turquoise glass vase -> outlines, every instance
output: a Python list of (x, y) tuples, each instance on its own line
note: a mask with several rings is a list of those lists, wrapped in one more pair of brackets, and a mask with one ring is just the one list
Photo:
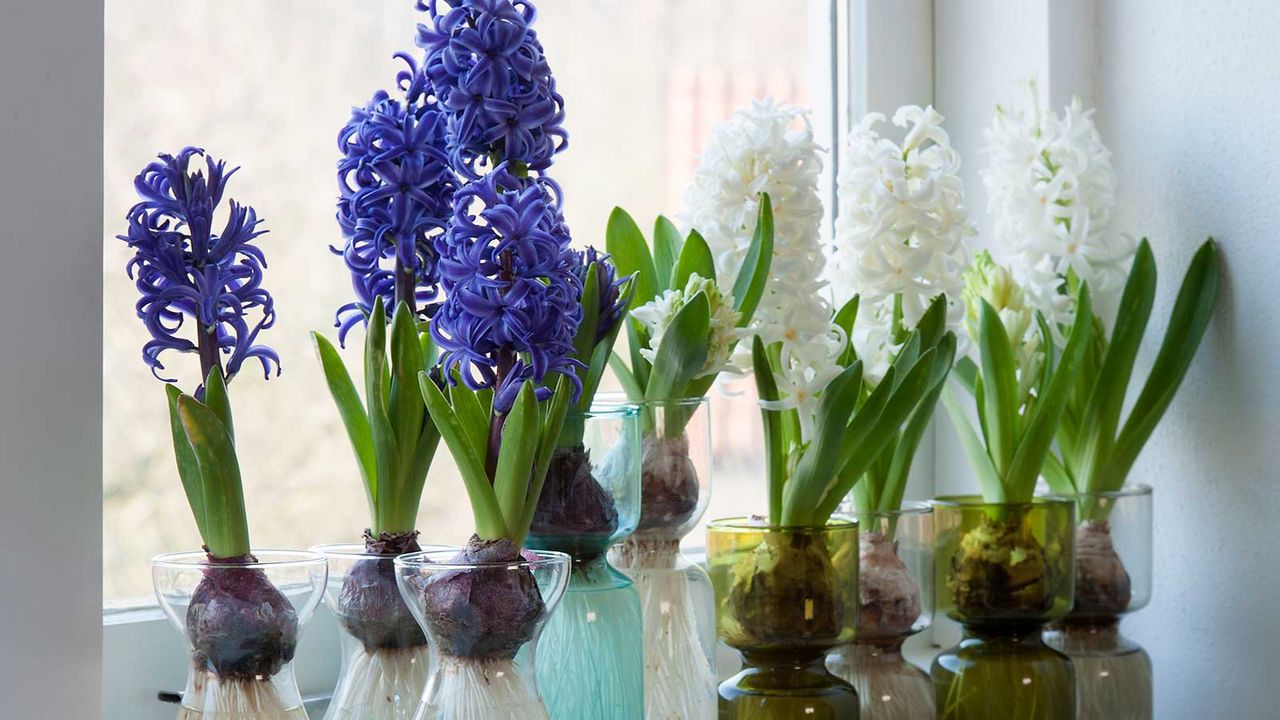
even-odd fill
[(581, 720), (641, 720), (644, 709), (643, 628), (640, 597), (632, 581), (609, 564), (605, 556), (609, 547), (635, 530), (640, 516), (641, 436), (638, 407), (626, 403), (596, 403), (587, 413), (570, 413), (558, 448), (554, 453), (527, 543), (532, 548), (565, 552), (573, 558), (569, 584), (559, 608), (545, 627), (535, 660), (538, 683), (551, 717)]

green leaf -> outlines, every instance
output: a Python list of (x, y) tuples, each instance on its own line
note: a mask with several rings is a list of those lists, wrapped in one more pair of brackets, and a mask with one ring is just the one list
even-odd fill
[(984, 300), (980, 311), (979, 330), (980, 361), (984, 386), (984, 402), (981, 408), (987, 433), (987, 444), (996, 467), (1003, 475), (1012, 461), (1019, 435), (1018, 412), (1020, 404), (1015, 363), (1010, 342), (997, 312)]
[(1093, 487), (1094, 471), (1102, 467), (1114, 443), (1129, 382), (1154, 301), (1157, 276), (1155, 261), (1148, 243), (1144, 238), (1137, 249), (1118, 309), (1114, 331), (1092, 390), (1080, 426), (1083, 431), (1076, 468), (1086, 487)]
[(1046, 394), (1033, 410), (1012, 462), (1004, 474), (1004, 483), (1008, 502), (1026, 502), (1032, 498), (1036, 482), (1039, 477), (1066, 405), (1078, 381), (1084, 356), (1092, 339), (1093, 326), (1090, 294), (1087, 283), (1081, 285), (1077, 299), (1076, 320)]
[[(773, 523), (781, 522), (783, 511), (783, 490), (786, 479), (786, 456), (783, 444), (781, 415), (778, 411), (761, 407), (766, 455), (769, 500), (769, 517)], [(752, 355), (754, 376), (759, 399), (763, 401), (775, 402), (779, 400), (779, 394), (764, 346), (758, 335), (753, 337)]]
[(397, 307), (392, 318), (391, 349), (391, 372), (392, 380), (389, 398), (389, 418), (392, 424), (398, 455), (395, 466), (396, 474), (392, 482), (393, 504), (401, 504), (407, 480), (405, 473), (412, 461), (416, 450), (414, 444), (421, 432), (423, 423), (426, 418), (425, 407), (417, 383), (417, 375), (425, 369), (420, 340), (412, 313), (407, 304), (402, 302)]
[(494, 480), (494, 489), (502, 515), (506, 522), (510, 538), (518, 534), (538, 448), (540, 424), (540, 411), (532, 382), (526, 382), (520, 390), (510, 412), (505, 419)]
[(932, 416), (953, 363), (956, 347), (956, 339), (953, 333), (947, 332), (937, 344), (937, 352), (933, 358), (924, 396), (913, 411), (896, 443), (891, 443), (887, 450), (891, 451), (889, 467), (885, 475), (879, 494), (879, 511), (890, 511), (898, 509), (901, 505), (915, 453)]
[(180, 395), (177, 400), (178, 412), (184, 432), (197, 460), (203, 484), (206, 534), (204, 540), (210, 554), (218, 558), (239, 558), (251, 553), (240, 473), (233, 443), (224, 425), (215, 411), (190, 396)]
[(945, 294), (939, 294), (933, 298), (925, 312), (917, 323), (915, 330), (919, 335), (924, 347), (934, 347), (940, 343), (946, 329), (947, 299)]
[(609, 366), (613, 371), (629, 400), (633, 402), (644, 400), (644, 391), (621, 357), (614, 353), (609, 358)]
[(1170, 404), (1188, 370), (1213, 314), (1219, 283), (1218, 255), (1215, 242), (1210, 237), (1198, 250), (1185, 275), (1173, 308), (1168, 326), (1150, 374), (1118, 438), (1108, 466), (1108, 476), (1100, 481), (1103, 488), (1116, 489), (1120, 487), (1142, 449)]
[(839, 361), (840, 365), (846, 367), (857, 359), (856, 352), (852, 342), (852, 335), (860, 303), (860, 295), (854, 295), (834, 314), (833, 323), (842, 329), (847, 339), (846, 344)]
[(566, 375), (561, 375), (557, 383), (543, 422), (537, 448), (537, 455), (522, 517), (519, 522), (516, 535), (512, 539), (518, 544), (522, 544), (530, 529), (541, 494), (552, 457), (565, 422), (573, 388), (571, 380)]
[(1042, 469), (1042, 474), (1051, 491), (1056, 494), (1073, 496), (1079, 494), (1068, 470), (1051, 451), (1046, 457), (1045, 463)]
[(705, 293), (699, 292), (678, 311), (663, 336), (655, 357), (645, 396), (648, 400), (662, 400), (672, 398), (676, 390), (682, 388), (703, 370), (706, 364), (707, 352), (707, 341), (710, 325), (710, 311), (708, 298)]
[(369, 421), (352, 380), (335, 347), (325, 338), (314, 331), (311, 336), (331, 395), (336, 405), (347, 432), (352, 449), (355, 454), (372, 513), (376, 495), (376, 464)]
[(941, 398), (972, 467), (977, 475), (984, 500), (989, 503), (1001, 503), (1006, 501), (1005, 490), (999, 474), (987, 452), (986, 448), (975, 432), (965, 412), (949, 388), (944, 388)]
[(578, 328), (573, 340), (574, 350), (574, 358), (584, 363), (589, 362), (594, 350), (600, 309), (599, 305), (600, 293), (599, 288), (598, 263), (593, 263), (587, 268), (586, 279), (580, 297), (581, 301), (582, 315)]
[(198, 462), (182, 424), (178, 409), (178, 399), (183, 395), (177, 387), (167, 383), (165, 387), (170, 416), (171, 433), (178, 473), (186, 496), (202, 540), (207, 539), (206, 519), (203, 480)]
[(783, 491), (781, 525), (807, 525), (824, 523), (820, 508), (823, 499), (837, 482), (837, 475), (843, 469), (837, 466), (838, 450), (845, 435), (862, 389), (862, 362), (856, 361), (827, 385), (822, 394), (815, 416), (812, 440)]
[(672, 273), (677, 261), (682, 255), (682, 240), (677, 228), (668, 218), (660, 215), (655, 221), (654, 232), (653, 253), (655, 269), (656, 286), (659, 292), (664, 289), (684, 286), (672, 282)]
[(641, 354), (641, 350), (649, 346), (650, 338), (642, 323), (629, 315), (626, 320), (629, 350), (630, 368), (633, 375), (641, 386), (647, 386), (652, 369), (651, 365), (647, 359)]
[(979, 372), (977, 366), (972, 359), (966, 356), (960, 358), (955, 362), (953, 376), (958, 380), (962, 387), (972, 395), (976, 395), (976, 386), (979, 376)]
[(506, 536), (508, 531), (496, 496), (485, 469), (483, 460), (469, 440), (467, 433), (441, 390), (424, 371), (419, 374), (419, 384), (427, 410), (459, 469), (472, 506), (477, 534), (483, 539), (497, 539)]
[(609, 218), (606, 231), (606, 249), (620, 274), (624, 276), (635, 275), (636, 290), (630, 306), (633, 309), (653, 299), (658, 293), (657, 275), (654, 262), (645, 239), (637, 224), (625, 210), (615, 207)]
[(715, 280), (716, 276), (713, 256), (706, 242), (699, 233), (693, 230), (683, 245), (672, 280), (671, 288), (676, 289), (683, 289), (687, 284), (690, 277), (694, 274), (706, 279)]
[(747, 327), (763, 295), (768, 279), (774, 252), (774, 225), (771, 200), (767, 193), (761, 195), (760, 209), (753, 238), (733, 286), (734, 309), (740, 313), (739, 327)]
[(447, 384), (448, 398), (472, 448), (480, 458), (488, 458), (491, 415), (483, 406), (475, 390), (470, 389), (455, 373), (454, 381)]
[(373, 305), (366, 330), (365, 365), (366, 401), (373, 445), (377, 480), (375, 484), (374, 525), (379, 525), (381, 518), (391, 516), (394, 512), (395, 479), (399, 454), (394, 431), (388, 412), (387, 395), (389, 388), (386, 352), (386, 319), (381, 297), (377, 297)]
[[(885, 447), (897, 436), (903, 424), (919, 404), (929, 384), (935, 377), (934, 359), (939, 355), (938, 348), (927, 350), (913, 366), (904, 370), (895, 363), (891, 368), (895, 372), (886, 374), (880, 385), (890, 384), (894, 389), (868, 429), (855, 428), (861, 418), (862, 412), (881, 388), (877, 387), (851, 424), (849, 436), (855, 438), (855, 452), (846, 454), (846, 446), (842, 445), (840, 461), (845, 464), (835, 467), (839, 474), (832, 486), (820, 498), (816, 519), (825, 521), (837, 508), (840, 501), (852, 488), (842, 482), (847, 478), (856, 481), (881, 455)], [(895, 383), (890, 375), (906, 374), (901, 381)]]
[(204, 404), (216, 413), (234, 444), (234, 427), (229, 399), (222, 371), (216, 366), (209, 371), (204, 384)]

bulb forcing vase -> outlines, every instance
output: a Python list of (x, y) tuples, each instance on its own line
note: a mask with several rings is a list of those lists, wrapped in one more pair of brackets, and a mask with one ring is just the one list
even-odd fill
[[(904, 659), (901, 648), (906, 639), (931, 625), (934, 588), (932, 508), (926, 503), (907, 503), (899, 510), (855, 514), (859, 524), (858, 630), (853, 643), (843, 645), (827, 658), (830, 672), (854, 685), (861, 703), (861, 720), (932, 720), (935, 715), (934, 690), (928, 674)], [(851, 506), (845, 506), (845, 514), (853, 516)]]
[(709, 402), (707, 398), (648, 402), (639, 403), (642, 430), (641, 465), (641, 508), (638, 526), (632, 536), (612, 549), (609, 560), (634, 581), (641, 603), (643, 622), (645, 717), (650, 720), (701, 720), (714, 717), (716, 705), (714, 594), (705, 572), (680, 554), (680, 540), (700, 521), (709, 500), (711, 477), (711, 448)]
[(414, 720), (546, 720), (550, 717), (537, 688), (534, 666), (538, 637), (565, 591), (570, 570), (570, 557), (559, 552), (516, 550), (510, 540), (474, 542), (465, 549), (433, 549), (401, 556), (394, 560), (400, 592), (431, 643), (431, 671)]
[(708, 528), (708, 566), (716, 597), (716, 625), (719, 638), (742, 654), (744, 669), (719, 686), (719, 719), (728, 720), (768, 719), (773, 720), (856, 720), (861, 710), (854, 687), (829, 673), (825, 664), (828, 651), (853, 639), (858, 615), (858, 530), (855, 521), (836, 519), (821, 527), (773, 527), (754, 517), (714, 521)]
[(640, 518), (641, 435), (639, 411), (634, 405), (598, 404), (588, 413), (570, 413), (565, 422), (559, 447), (554, 452), (527, 542), (531, 548), (564, 552), (573, 559), (568, 587), (557, 611), (550, 617), (539, 641), (536, 663), (539, 687), (551, 717), (584, 720), (639, 720), (643, 715), (643, 632), (640, 599), (631, 580), (608, 564), (604, 554), (612, 544), (633, 532)]
[(1068, 616), (1050, 626), (1043, 635), (1046, 644), (1071, 658), (1075, 671), (1077, 717), (1081, 720), (1150, 720), (1153, 716), (1153, 684), (1151, 659), (1143, 649), (1119, 634), (1120, 617), (1145, 607), (1151, 596), (1152, 489), (1145, 485), (1125, 485), (1120, 491), (1072, 496), (1080, 521), (1076, 528), (1075, 603)]
[(1042, 625), (1065, 617), (1071, 606), (1074, 581), (1074, 504), (1059, 499), (1037, 499), (1029, 503), (986, 503), (979, 497), (946, 497), (933, 500), (936, 537), (935, 561), (940, 609), (965, 627), (961, 643), (936, 657), (931, 668), (938, 718), (949, 720), (1074, 720), (1075, 710), (1072, 663), (1066, 656), (1042, 643), (1040, 635)]
[(155, 594), (166, 615), (184, 637), (191, 662), (177, 720), (306, 720), (307, 716), (294, 675), (293, 660), (301, 630), (320, 601), (326, 577), (325, 560), (310, 552), (262, 550), (240, 559), (214, 561), (202, 551), (160, 555), (152, 560)]
[(342, 654), (341, 672), (323, 720), (407, 720), (413, 717), (423, 693), (428, 673), (430, 654), (427, 638), (399, 593), (394, 565), (395, 549), (382, 553), (370, 553), (368, 544), (316, 546), (310, 549), (325, 557), (329, 568), (325, 602), (338, 621)]

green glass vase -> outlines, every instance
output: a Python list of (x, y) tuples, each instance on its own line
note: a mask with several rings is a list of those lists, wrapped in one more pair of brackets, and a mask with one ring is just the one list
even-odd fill
[(554, 453), (526, 543), (534, 549), (562, 551), (573, 559), (568, 586), (558, 609), (544, 628), (535, 658), (538, 685), (551, 717), (584, 720), (642, 720), (644, 705), (644, 640), (640, 598), (631, 579), (611, 567), (604, 554), (612, 544), (628, 536), (638, 525), (641, 503), (641, 431), (639, 409), (635, 405), (597, 401), (588, 412), (571, 412), (566, 419), (559, 446)]
[(935, 569), (940, 610), (965, 627), (961, 643), (936, 657), (931, 669), (938, 718), (945, 720), (1075, 720), (1074, 672), (1070, 658), (1042, 643), (1041, 630), (1045, 624), (1065, 617), (1072, 604), (1074, 580), (1074, 503), (1059, 499), (1038, 499), (1027, 504), (987, 503), (977, 497), (948, 497), (934, 500), (936, 540)]
[(719, 638), (742, 654), (744, 669), (720, 685), (718, 707), (720, 720), (847, 720), (860, 718), (859, 700), (853, 686), (827, 671), (826, 656), (830, 649), (853, 640), (858, 610), (858, 524), (849, 520), (834, 520), (824, 527), (776, 527), (753, 519), (739, 518), (713, 522), (708, 528), (708, 568), (716, 598), (716, 625)]

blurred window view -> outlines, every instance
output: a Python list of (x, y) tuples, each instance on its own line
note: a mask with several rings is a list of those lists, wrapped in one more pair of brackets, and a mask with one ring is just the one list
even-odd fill
[[(124, 214), (135, 200), (132, 178), (155, 154), (197, 144), (241, 170), (231, 181), (227, 196), (256, 207), (270, 232), (259, 241), (269, 260), (264, 284), (276, 298), (278, 323), (261, 338), (280, 353), (284, 373), (267, 381), (248, 363), (231, 387), (251, 531), (255, 547), (303, 547), (322, 542), (357, 542), (369, 519), (352, 452), (322, 378), (308, 335), (313, 329), (334, 338), (333, 314), (351, 295), (348, 274), (329, 248), (343, 242), (334, 219), (336, 136), (352, 108), (393, 83), (400, 64), (391, 54), (412, 51), (416, 24), (425, 17), (407, 0), (107, 0), (106, 37), (104, 328), (104, 597), (109, 607), (146, 602), (151, 593), (149, 557), (164, 551), (192, 549), (200, 543), (175, 471), (163, 387), (140, 361), (146, 332), (133, 313), (136, 294), (123, 269), (131, 253), (112, 236), (125, 229)], [(713, 125), (760, 96), (805, 106), (824, 105), (829, 64), (814, 62), (822, 34), (801, 0), (541, 0), (537, 28), (564, 98), (570, 144), (550, 172), (565, 190), (565, 211), (577, 245), (603, 245), (605, 222), (613, 206), (624, 206), (645, 227), (661, 212), (681, 221), (683, 191)], [(765, 505), (759, 422), (749, 381), (730, 392), (712, 390), (716, 461), (712, 499), (706, 518), (760, 511)], [(462, 484), (442, 443), (428, 480), (418, 525), (428, 543), (464, 542), (473, 521)], [(197, 385), (197, 358), (169, 354), (164, 360), (185, 389)], [(358, 377), (360, 331), (343, 354)], [(688, 542), (701, 545), (702, 529), (695, 529)]]

